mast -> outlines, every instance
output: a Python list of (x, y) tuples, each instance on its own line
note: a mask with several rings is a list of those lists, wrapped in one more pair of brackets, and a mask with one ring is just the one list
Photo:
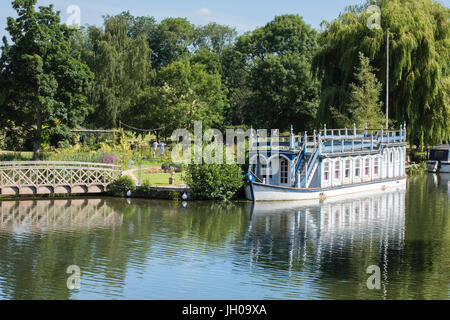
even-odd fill
[(386, 60), (387, 58), (386, 69), (386, 130), (388, 130), (388, 124), (389, 114), (388, 116), (389, 108), (389, 28), (387, 28), (387, 36), (386, 34), (387, 43)]

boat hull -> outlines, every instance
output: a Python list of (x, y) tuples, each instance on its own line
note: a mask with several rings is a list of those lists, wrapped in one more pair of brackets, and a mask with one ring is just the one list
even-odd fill
[(250, 182), (246, 187), (245, 191), (247, 199), (253, 201), (276, 201), (299, 200), (305, 200), (324, 199), (328, 197), (334, 197), (342, 195), (366, 192), (372, 190), (381, 190), (404, 187), (406, 183), (406, 177), (402, 177), (396, 178), (349, 185), (343, 185), (334, 187), (319, 189), (301, 189), (289, 187), (282, 187), (273, 185), (269, 185), (255, 182)]
[(450, 162), (448, 161), (436, 161), (430, 160), (428, 161), (427, 162), (427, 166), (428, 172), (435, 173), (450, 173)]

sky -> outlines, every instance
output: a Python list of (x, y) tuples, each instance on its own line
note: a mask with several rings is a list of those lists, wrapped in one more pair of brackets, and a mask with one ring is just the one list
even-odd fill
[[(202, 25), (212, 22), (228, 25), (236, 28), (239, 33), (249, 31), (264, 25), (277, 15), (286, 14), (297, 14), (303, 17), (306, 22), (320, 31), (320, 23), (324, 20), (330, 21), (337, 17), (347, 5), (362, 4), (365, 0), (227, 0), (93, 0), (38, 0), (38, 5), (48, 5), (53, 3), (56, 9), (60, 11), (62, 21), (67, 22), (71, 14), (66, 11), (73, 5), (80, 7), (80, 17), (81, 25), (102, 25), (102, 16), (106, 14), (111, 15), (118, 14), (124, 11), (130, 11), (133, 16), (153, 16), (159, 21), (167, 17), (185, 17), (196, 25)], [(7, 16), (15, 16), (15, 12), (11, 6), (12, 0), (0, 0), (0, 38), (8, 34), (5, 30)], [(450, 8), (450, 0), (440, 0), (445, 5)]]

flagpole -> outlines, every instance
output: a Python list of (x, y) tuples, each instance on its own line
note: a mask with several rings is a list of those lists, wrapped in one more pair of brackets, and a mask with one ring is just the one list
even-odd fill
[(388, 130), (389, 109), (389, 27), (387, 30), (386, 40), (387, 38), (387, 46), (386, 57), (387, 61), (386, 68), (386, 130)]

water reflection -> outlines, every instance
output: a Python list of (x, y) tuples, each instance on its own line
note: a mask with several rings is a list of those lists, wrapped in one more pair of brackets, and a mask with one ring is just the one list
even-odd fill
[[(383, 275), (387, 280), (388, 250), (402, 250), (404, 246), (405, 232), (405, 198), (406, 188), (394, 191), (373, 193), (369, 196), (363, 194), (345, 198), (333, 198), (320, 202), (311, 202), (305, 206), (304, 202), (281, 202), (255, 203), (249, 233), (249, 243), (252, 262), (262, 263), (287, 269), (291, 281), (311, 276), (330, 277), (347, 281), (355, 280), (365, 284), (364, 276), (365, 270), (370, 264), (362, 265), (356, 273), (354, 267), (347, 262), (353, 263), (351, 258), (353, 254), (366, 254), (366, 260), (371, 261), (383, 270)], [(301, 292), (291, 291), (292, 297), (304, 296)], [(293, 270), (300, 273), (294, 277)]]
[(5, 233), (39, 232), (42, 231), (65, 231), (89, 228), (102, 228), (118, 226), (122, 223), (123, 217), (119, 213), (108, 207), (105, 200), (101, 199), (73, 199), (69, 200), (62, 200), (0, 201), (0, 232)]
[[(450, 257), (448, 253), (450, 238), (448, 179), (430, 175), (410, 179), (406, 189), (327, 199), (323, 202), (227, 203), (154, 201), (139, 199), (101, 199), (0, 202), (0, 299), (296, 299), (410, 299), (449, 298)], [(382, 290), (368, 290), (366, 268), (377, 264), (382, 270)], [(66, 267), (75, 264), (82, 270), (81, 290), (68, 291)]]

